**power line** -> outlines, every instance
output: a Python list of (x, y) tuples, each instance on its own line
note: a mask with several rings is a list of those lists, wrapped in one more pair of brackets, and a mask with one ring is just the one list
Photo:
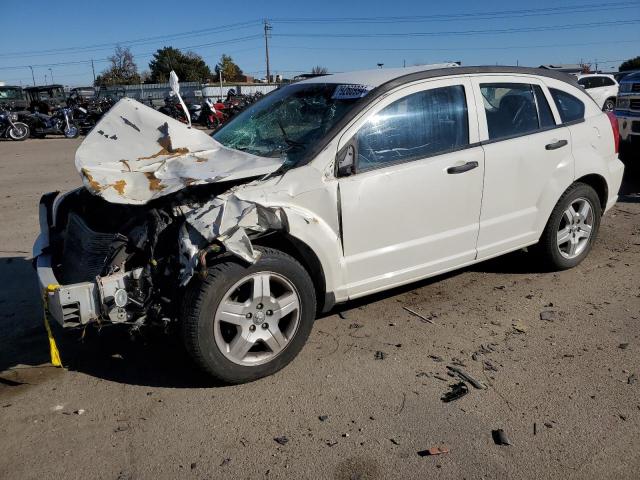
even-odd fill
[(639, 19), (632, 20), (618, 20), (606, 22), (596, 22), (533, 27), (525, 27), (502, 29), (470, 30), (458, 31), (401, 32), (385, 33), (380, 32), (372, 33), (278, 33), (273, 35), (279, 37), (294, 37), (298, 38), (302, 37), (315, 38), (378, 38), (411, 37), (455, 36), (504, 34), (547, 31), (582, 29), (585, 28), (599, 28), (611, 26), (615, 26), (630, 25), (640, 23)]
[(319, 47), (290, 45), (283, 45), (271, 44), (272, 48), (313, 50), (342, 51), (346, 50), (351, 51), (397, 51), (401, 52), (406, 51), (449, 51), (453, 52), (464, 51), (507, 50), (517, 50), (547, 48), (576, 47), (611, 44), (632, 43), (638, 43), (637, 39), (631, 40), (618, 40), (594, 42), (567, 43), (561, 44), (531, 45), (515, 45), (497, 46), (471, 47), (467, 46), (451, 48), (439, 48), (429, 47), (419, 48), (413, 47), (403, 48), (399, 47), (395, 48), (373, 47), (348, 47), (344, 46), (336, 47)]
[(307, 17), (291, 18), (271, 18), (272, 23), (350, 23), (357, 24), (400, 23), (413, 23), (443, 21), (482, 20), (513, 18), (522, 18), (536, 16), (543, 16), (597, 12), (623, 9), (640, 4), (636, 1), (628, 1), (583, 5), (579, 5), (533, 9), (508, 10), (489, 12), (461, 13), (425, 15), (373, 17), (339, 17), (311, 18)]
[(219, 33), (246, 28), (259, 24), (259, 21), (254, 20), (240, 23), (178, 33), (117, 42), (97, 44), (79, 47), (68, 47), (36, 51), (14, 52), (0, 54), (0, 58), (21, 57), (28, 57), (54, 54), (88, 52), (98, 50), (110, 49), (119, 46), (133, 46), (151, 43), (190, 37), (206, 35), (214, 33)]

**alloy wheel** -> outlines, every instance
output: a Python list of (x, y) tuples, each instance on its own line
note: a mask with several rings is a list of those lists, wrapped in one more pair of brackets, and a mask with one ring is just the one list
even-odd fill
[(225, 294), (216, 311), (214, 319), (214, 335), (217, 346), (223, 355), (232, 362), (244, 366), (254, 366), (263, 364), (272, 360), (284, 350), (295, 335), (300, 323), (300, 297), (294, 285), (284, 277), (272, 272), (261, 272), (244, 277), (233, 285)]
[(585, 249), (589, 243), (593, 229), (594, 219), (593, 207), (587, 199), (581, 197), (574, 200), (564, 212), (560, 222), (557, 234), (557, 245), (560, 253), (564, 258), (571, 259), (578, 257)]

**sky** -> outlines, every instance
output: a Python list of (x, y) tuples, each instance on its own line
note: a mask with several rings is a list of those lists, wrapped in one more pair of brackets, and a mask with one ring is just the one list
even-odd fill
[(333, 72), (373, 68), (380, 62), (384, 68), (460, 60), (463, 65), (514, 65), (537, 66), (544, 64), (588, 62), (605, 71), (615, 70), (622, 61), (640, 55), (640, 1), (587, 0), (581, 1), (477, 1), (377, 0), (270, 2), (247, 0), (228, 2), (190, 2), (134, 0), (66, 0), (57, 2), (33, 0), (27, 2), (3, 2), (0, 35), (0, 80), (7, 84), (32, 85), (31, 64), (37, 85), (54, 82), (72, 86), (90, 85), (93, 79), (91, 58), (98, 74), (107, 67), (107, 58), (118, 44), (131, 47), (140, 72), (146, 70), (152, 53), (163, 45), (198, 52), (212, 69), (223, 53), (231, 55), (245, 73), (258, 77), (265, 76), (264, 19), (273, 27), (269, 37), (271, 72), (290, 77), (319, 65)]

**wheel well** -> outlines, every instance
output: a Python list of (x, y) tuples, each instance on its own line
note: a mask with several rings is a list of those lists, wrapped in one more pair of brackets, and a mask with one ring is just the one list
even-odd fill
[(330, 301), (326, 296), (326, 285), (324, 272), (321, 264), (315, 252), (307, 245), (303, 242), (283, 232), (277, 231), (264, 236), (251, 242), (255, 245), (259, 245), (274, 248), (284, 252), (290, 255), (303, 265), (309, 274), (315, 287), (318, 312), (323, 312), (327, 308), (331, 308)]
[(592, 187), (597, 193), (600, 200), (601, 208), (604, 210), (606, 207), (608, 196), (608, 187), (605, 179), (601, 176), (597, 174), (589, 174), (578, 179), (575, 181), (586, 184)]

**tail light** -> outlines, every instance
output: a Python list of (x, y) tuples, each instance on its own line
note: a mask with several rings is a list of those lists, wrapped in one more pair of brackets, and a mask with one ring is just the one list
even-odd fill
[(619, 127), (617, 118), (613, 112), (606, 112), (611, 124), (613, 132), (614, 137), (614, 141), (615, 153), (618, 154), (619, 152), (619, 144), (620, 140)]

